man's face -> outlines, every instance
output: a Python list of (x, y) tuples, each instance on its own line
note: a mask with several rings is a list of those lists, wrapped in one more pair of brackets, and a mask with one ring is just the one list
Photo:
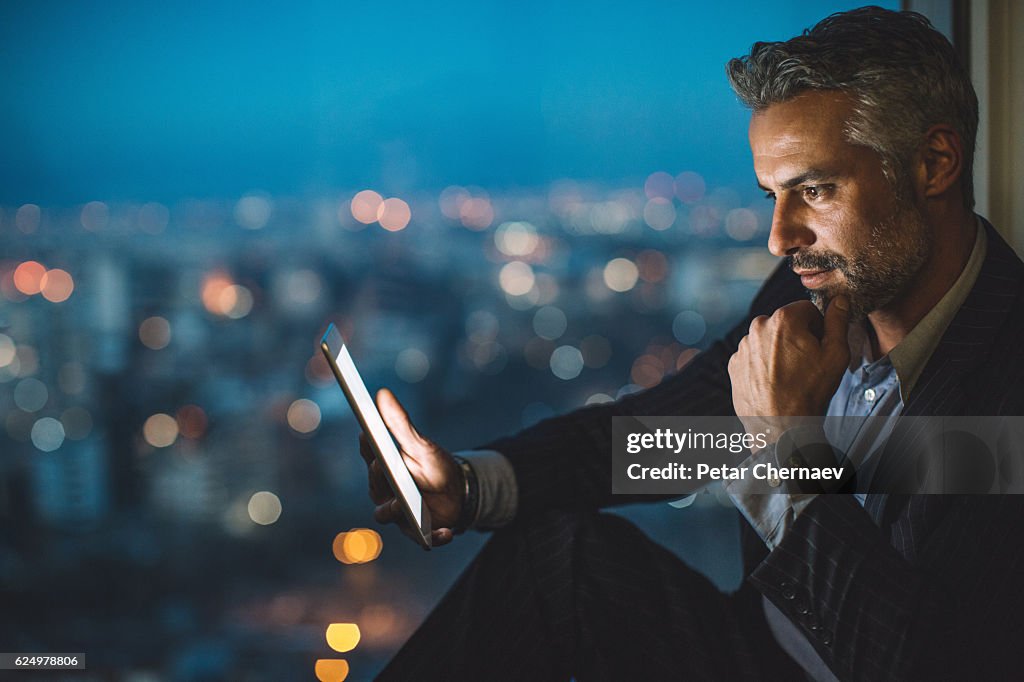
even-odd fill
[(930, 255), (931, 234), (919, 211), (909, 201), (899, 202), (885, 176), (879, 154), (868, 148), (845, 141), (842, 129), (852, 110), (849, 98), (843, 93), (813, 91), (753, 114), (749, 133), (755, 170), (760, 186), (776, 201), (768, 247), (774, 255), (787, 257), (817, 306), (823, 311), (831, 297), (845, 293), (851, 300), (852, 313), (859, 317), (883, 308), (902, 295)]

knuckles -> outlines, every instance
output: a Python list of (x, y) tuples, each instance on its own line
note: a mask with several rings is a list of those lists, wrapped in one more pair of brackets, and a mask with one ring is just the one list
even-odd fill
[(822, 318), (816, 306), (808, 300), (801, 300), (786, 305), (778, 309), (772, 317), (777, 319), (778, 322), (787, 326), (800, 323), (806, 324), (813, 320)]
[(771, 318), (765, 315), (759, 315), (752, 319), (749, 329), (749, 333), (753, 334), (763, 329), (769, 325)]
[(800, 299), (781, 307), (779, 310), (785, 310), (791, 313), (795, 313), (798, 312), (802, 314), (812, 313), (820, 316), (820, 313), (816, 305), (809, 300), (805, 299)]
[(803, 336), (818, 338), (812, 330), (822, 324), (822, 316), (816, 307), (809, 301), (803, 300), (788, 304), (775, 311), (770, 318), (763, 318), (763, 322), (751, 325), (751, 334), (757, 333), (760, 338), (786, 336), (794, 340), (798, 340)]

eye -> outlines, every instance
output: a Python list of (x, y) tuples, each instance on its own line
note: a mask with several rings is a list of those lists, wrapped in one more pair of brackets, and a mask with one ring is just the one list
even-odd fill
[(803, 192), (805, 197), (811, 200), (815, 200), (823, 198), (833, 187), (833, 185), (809, 185), (803, 188)]
[(776, 196), (774, 192), (768, 191), (765, 194), (765, 198), (769, 200), (774, 202), (776, 200)]

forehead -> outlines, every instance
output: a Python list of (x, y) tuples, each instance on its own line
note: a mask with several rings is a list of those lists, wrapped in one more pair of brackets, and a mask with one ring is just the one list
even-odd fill
[(780, 163), (819, 164), (825, 162), (837, 162), (844, 158), (850, 159), (862, 150), (844, 139), (845, 124), (852, 112), (853, 104), (849, 96), (844, 93), (833, 91), (811, 91), (784, 102), (772, 105), (754, 114), (751, 119), (749, 135), (756, 170), (760, 172), (763, 166), (774, 166)]

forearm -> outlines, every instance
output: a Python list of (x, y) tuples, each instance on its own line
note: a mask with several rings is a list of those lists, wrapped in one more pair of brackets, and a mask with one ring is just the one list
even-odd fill
[(611, 473), (612, 421), (615, 416), (698, 414), (703, 415), (729, 415), (731, 408), (730, 392), (727, 375), (721, 370), (731, 352), (726, 341), (721, 341), (697, 358), (680, 373), (667, 378), (658, 386), (609, 404), (593, 406), (542, 422), (513, 436), (489, 443), (485, 448), (501, 452), (512, 465), (518, 484), (518, 513), (529, 515), (552, 507), (591, 510), (618, 504), (659, 499), (651, 495), (612, 495)]

